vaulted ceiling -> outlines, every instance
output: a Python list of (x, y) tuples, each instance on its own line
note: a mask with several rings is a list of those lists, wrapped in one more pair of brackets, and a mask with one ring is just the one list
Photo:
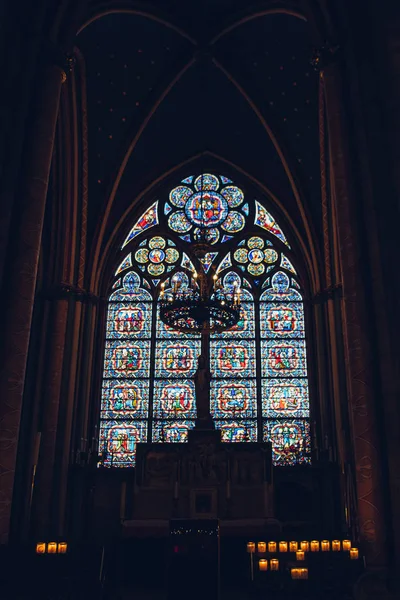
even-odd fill
[(111, 232), (122, 215), (145, 189), (169, 170), (197, 155), (215, 155), (235, 166), (266, 187), (278, 198), (301, 231), (302, 225), (299, 197), (318, 237), (322, 229), (320, 221), (319, 131), (318, 122), (318, 75), (310, 65), (313, 43), (310, 25), (304, 18), (276, 11), (262, 14), (255, 11), (241, 21), (238, 16), (247, 2), (209, 2), (191, 3), (176, 1), (153, 3), (151, 12), (115, 12), (92, 20), (77, 36), (76, 45), (84, 63), (87, 100), (89, 197), (88, 237), (93, 240), (101, 222), (106, 218), (105, 231)]

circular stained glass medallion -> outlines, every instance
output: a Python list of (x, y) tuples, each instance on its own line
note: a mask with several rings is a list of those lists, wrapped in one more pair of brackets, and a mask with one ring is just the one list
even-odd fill
[(248, 240), (247, 244), (250, 249), (257, 248), (258, 248), (262, 249), (264, 246), (264, 241), (262, 238), (258, 237), (253, 237)]
[(174, 248), (167, 248), (166, 253), (166, 262), (169, 263), (175, 263), (179, 258), (179, 252)]
[(228, 206), (226, 200), (216, 192), (210, 191), (198, 192), (192, 195), (185, 205), (185, 213), (190, 222), (201, 227), (210, 228), (221, 224), (226, 218), (228, 214)]
[(264, 252), (261, 250), (257, 248), (250, 250), (248, 254), (248, 257), (251, 263), (257, 264), (261, 263), (264, 259)]
[(219, 186), (219, 182), (218, 178), (214, 175), (206, 173), (197, 177), (194, 183), (195, 189), (199, 191), (212, 190), (218, 190)]
[(165, 272), (165, 268), (163, 264), (154, 264), (150, 263), (147, 268), (149, 274), (156, 276), (160, 275)]
[(248, 253), (246, 249), (244, 248), (240, 248), (236, 250), (234, 254), (234, 258), (237, 262), (242, 263), (247, 263), (248, 261)]
[(242, 203), (244, 199), (244, 195), (241, 189), (235, 186), (228, 186), (221, 190), (221, 195), (227, 200), (229, 207), (233, 208), (238, 206)]
[(148, 260), (149, 251), (145, 248), (140, 248), (136, 251), (135, 256), (135, 260), (140, 263), (146, 263)]
[(167, 221), (169, 225), (172, 230), (178, 233), (185, 233), (191, 229), (192, 225), (187, 219), (185, 215), (182, 211), (178, 211), (178, 212), (171, 214)]
[(236, 211), (231, 211), (227, 216), (225, 222), (221, 226), (224, 230), (231, 233), (235, 233), (241, 231), (245, 224), (245, 220), (244, 216)]
[(165, 257), (165, 253), (163, 250), (159, 249), (154, 249), (150, 251), (149, 256), (149, 260), (153, 263), (157, 264), (161, 263), (164, 259)]
[(151, 249), (158, 248), (162, 249), (165, 248), (166, 244), (165, 240), (162, 237), (158, 236), (154, 236), (149, 242), (149, 246)]
[(193, 193), (191, 189), (185, 186), (178, 186), (171, 191), (169, 197), (171, 203), (178, 208), (182, 208), (185, 204), (188, 199)]
[(277, 252), (275, 250), (271, 249), (266, 249), (264, 252), (264, 258), (265, 262), (269, 263), (269, 264), (273, 263), (277, 260), (278, 256)]
[(265, 268), (263, 264), (257, 264), (249, 263), (247, 267), (248, 270), (252, 275), (259, 276), (263, 274), (265, 270)]

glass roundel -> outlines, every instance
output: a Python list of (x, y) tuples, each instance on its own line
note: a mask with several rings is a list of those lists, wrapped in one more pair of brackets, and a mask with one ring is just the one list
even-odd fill
[(274, 249), (270, 247), (270, 242), (258, 236), (254, 236), (243, 242), (243, 245), (235, 250), (233, 254), (233, 257), (236, 262), (240, 264), (240, 268), (243, 270), (247, 269), (248, 273), (254, 276), (260, 276), (272, 269), (274, 264), (277, 263), (279, 256), (278, 252)]
[(134, 258), (140, 269), (153, 277), (158, 277), (171, 270), (178, 262), (180, 257), (180, 253), (175, 246), (174, 242), (169, 239), (167, 248), (167, 241), (161, 236), (155, 236), (151, 238), (143, 240), (140, 246), (134, 254)]
[(169, 203), (165, 203), (164, 214), (168, 215), (168, 226), (186, 242), (194, 242), (198, 236), (199, 229), (206, 230), (207, 241), (212, 244), (229, 241), (232, 234), (238, 233), (245, 227), (246, 219), (249, 213), (248, 204), (244, 204), (244, 195), (242, 190), (233, 184), (231, 180), (208, 173), (204, 173), (195, 178), (189, 177), (183, 180), (182, 184), (173, 189), (169, 195)]

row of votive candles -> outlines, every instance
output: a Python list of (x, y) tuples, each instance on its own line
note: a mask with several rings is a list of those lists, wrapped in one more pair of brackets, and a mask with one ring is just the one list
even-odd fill
[[(328, 540), (322, 540), (321, 542), (315, 540), (311, 541), (300, 541), (302, 542), (292, 541), (288, 542), (284, 541), (277, 542), (271, 541), (267, 543), (265, 542), (257, 542), (257, 552), (262, 554), (267, 552), (267, 547), (269, 553), (274, 553), (278, 551), (282, 553), (293, 552), (299, 553), (298, 560), (304, 560), (304, 555), (302, 559), (301, 554), (309, 551), (314, 552), (327, 552), (331, 550), (334, 552), (345, 551), (350, 552), (350, 559), (358, 559), (359, 555), (358, 548), (352, 547), (350, 540), (334, 540), (331, 542)], [(256, 542), (247, 542), (247, 553), (256, 553)]]
[(49, 543), (41, 542), (36, 543), (36, 554), (66, 554), (67, 550), (67, 542), (47, 542)]

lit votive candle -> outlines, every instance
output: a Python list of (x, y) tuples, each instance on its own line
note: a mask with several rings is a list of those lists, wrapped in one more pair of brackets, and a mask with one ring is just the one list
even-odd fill
[(338, 540), (333, 540), (332, 543), (332, 551), (337, 552), (341, 550), (341, 542)]
[(320, 548), (320, 546), (319, 541), (314, 540), (310, 542), (310, 546), (311, 552), (319, 552)]
[(58, 545), (58, 553), (61, 554), (66, 554), (67, 550), (67, 543), (65, 542), (60, 542)]
[(267, 559), (260, 559), (259, 562), (259, 570), (262, 571), (267, 571), (268, 569), (268, 563)]
[(300, 550), (299, 550), (297, 551), (296, 552), (296, 560), (299, 561), (304, 561), (305, 559), (305, 555), (304, 551)]
[(46, 544), (43, 542), (38, 542), (36, 545), (36, 553), (39, 554), (45, 554), (46, 550)]
[(284, 553), (288, 551), (288, 546), (287, 542), (283, 541), (282, 541), (280, 542), (279, 543), (279, 552), (283, 552)]
[(350, 559), (355, 560), (357, 560), (359, 557), (359, 552), (358, 548), (351, 548), (350, 551)]
[(291, 578), (294, 579), (299, 579), (300, 577), (300, 569), (296, 568), (292, 568), (291, 571)]
[(349, 540), (343, 540), (342, 543), (342, 547), (343, 551), (350, 551), (351, 547), (351, 541)]
[(306, 552), (310, 551), (309, 550), (309, 542), (307, 541), (301, 541), (300, 544), (300, 549)]
[(290, 541), (289, 546), (290, 552), (296, 552), (298, 549), (298, 542), (296, 541)]
[(257, 547), (257, 551), (260, 553), (264, 553), (266, 552), (266, 548), (267, 546), (265, 542), (258, 542)]
[(49, 554), (55, 554), (57, 551), (57, 543), (55, 542), (49, 542), (48, 545), (48, 550), (47, 550)]
[(247, 545), (247, 552), (250, 553), (254, 553), (255, 551), (255, 543), (253, 542), (248, 542)]
[(322, 552), (326, 552), (330, 550), (330, 542), (327, 540), (322, 540), (321, 543), (321, 548)]
[(275, 553), (277, 550), (277, 543), (273, 541), (269, 541), (268, 544), (268, 552), (273, 553)]
[(299, 578), (305, 580), (309, 579), (308, 578), (308, 568), (301, 568), (300, 570), (299, 568), (300, 574)]
[(271, 571), (278, 571), (279, 569), (279, 560), (275, 558), (274, 558), (270, 560), (270, 567)]

